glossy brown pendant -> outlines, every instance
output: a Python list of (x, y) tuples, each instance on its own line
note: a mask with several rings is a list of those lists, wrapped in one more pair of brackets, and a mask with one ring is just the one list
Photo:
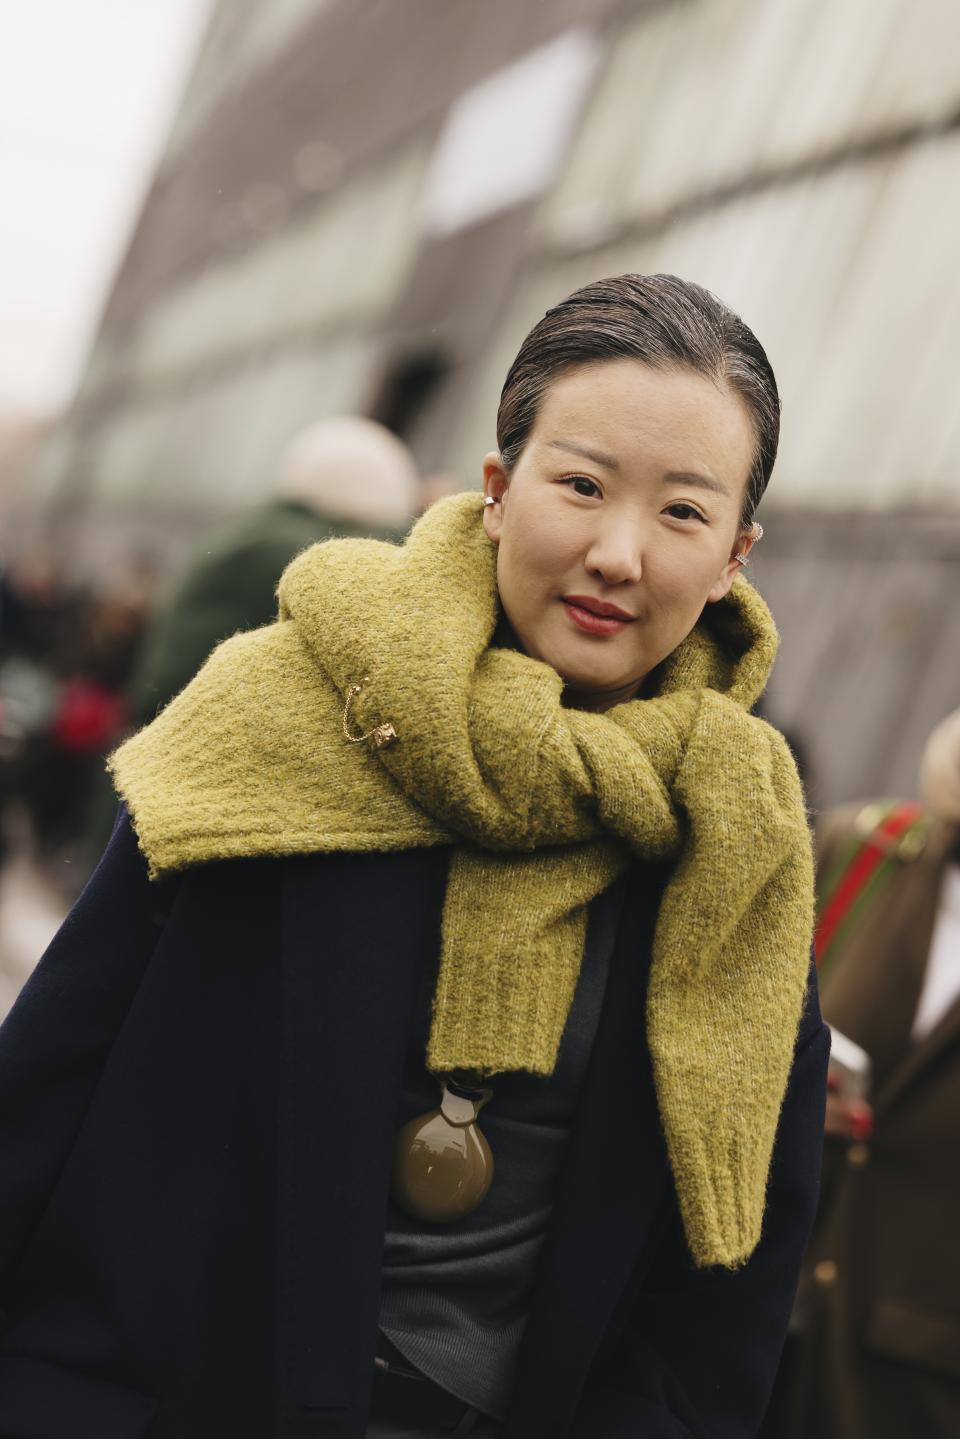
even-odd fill
[(492, 1089), (468, 1087), (446, 1077), (441, 1083), (440, 1107), (412, 1119), (397, 1132), (394, 1151), (392, 1193), (395, 1204), (411, 1217), (436, 1223), (449, 1223), (462, 1218), (476, 1209), (489, 1191), (495, 1167), (490, 1147), (477, 1122), (480, 1111), (492, 1096)]

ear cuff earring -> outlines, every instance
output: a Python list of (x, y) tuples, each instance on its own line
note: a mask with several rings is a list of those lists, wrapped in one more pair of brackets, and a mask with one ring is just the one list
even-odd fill
[[(753, 529), (753, 543), (758, 543), (763, 537), (764, 533), (763, 526), (758, 522), (754, 522)], [(749, 564), (750, 560), (748, 555), (737, 553), (735, 557), (736, 562), (743, 567)]]
[(499, 502), (492, 496), (486, 496), (483, 501), (484, 507), (489, 507)]

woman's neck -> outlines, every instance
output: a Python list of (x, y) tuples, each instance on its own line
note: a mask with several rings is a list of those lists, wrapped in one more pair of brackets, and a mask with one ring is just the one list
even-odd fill
[(619, 704), (635, 699), (640, 689), (640, 682), (634, 682), (616, 689), (597, 691), (584, 691), (572, 686), (565, 686), (561, 699), (562, 706), (572, 708), (593, 712), (604, 712)]
[[(563, 707), (601, 713), (636, 697), (641, 687), (640, 681), (631, 683), (611, 690), (584, 690), (572, 685), (565, 685), (561, 698)], [(523, 648), (502, 610), (491, 642), (494, 647), (513, 649), (523, 654)]]

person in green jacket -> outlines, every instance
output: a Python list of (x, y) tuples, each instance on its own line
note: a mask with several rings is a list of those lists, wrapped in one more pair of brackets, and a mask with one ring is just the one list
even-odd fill
[(377, 422), (355, 416), (319, 421), (295, 437), (280, 459), (275, 496), (204, 545), (184, 572), (171, 597), (152, 622), (131, 685), (131, 717), (136, 728), (152, 719), (193, 677), (217, 643), (235, 633), (260, 627), (276, 617), (276, 588), (282, 571), (301, 550), (324, 539), (357, 536), (399, 539), (420, 507), (419, 484), (413, 458), (405, 444)]
[[(127, 691), (129, 727), (134, 730), (149, 722), (190, 682), (217, 644), (231, 635), (270, 623), (277, 616), (276, 588), (282, 572), (299, 552), (322, 540), (357, 536), (399, 540), (424, 505), (419, 476), (408, 447), (382, 425), (366, 418), (346, 416), (316, 422), (294, 437), (279, 459), (274, 496), (204, 542), (182, 574), (167, 602), (159, 608), (148, 628)], [(78, 884), (86, 877), (107, 843), (116, 813), (116, 798), (104, 772), (88, 794), (72, 872)]]

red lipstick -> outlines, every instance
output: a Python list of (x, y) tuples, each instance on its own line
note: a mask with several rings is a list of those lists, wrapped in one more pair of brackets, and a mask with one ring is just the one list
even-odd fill
[(584, 632), (599, 636), (610, 636), (618, 633), (635, 618), (618, 607), (590, 596), (580, 595), (563, 596), (562, 602), (571, 620)]

